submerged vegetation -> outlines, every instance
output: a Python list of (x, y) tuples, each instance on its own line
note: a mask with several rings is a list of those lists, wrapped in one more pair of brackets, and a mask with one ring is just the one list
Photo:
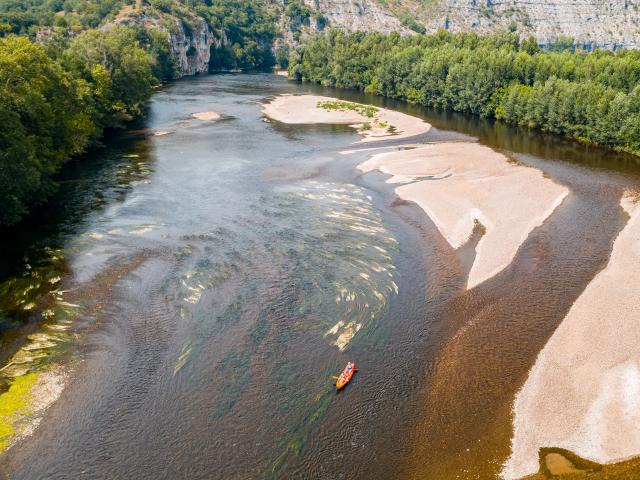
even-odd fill
[(433, 35), (415, 35), (403, 37), (397, 34), (361, 33), (347, 34), (336, 29), (321, 35), (315, 36), (291, 53), (289, 65), (290, 78), (332, 86), (358, 89), (379, 95), (401, 99), (433, 108), (465, 112), (542, 130), (589, 142), (640, 154), (640, 51), (595, 51), (591, 53), (570, 50), (546, 51), (539, 49), (535, 39), (521, 40), (514, 32), (482, 36), (471, 33), (454, 34), (443, 31)]

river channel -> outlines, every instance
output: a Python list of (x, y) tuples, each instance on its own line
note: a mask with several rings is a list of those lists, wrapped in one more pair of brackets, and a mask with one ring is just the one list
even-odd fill
[[(139, 127), (106, 140), (105, 149), (69, 163), (61, 174), (61, 187), (50, 205), (23, 225), (2, 231), (0, 273), (2, 334), (0, 394), (20, 379), (43, 395), (13, 426), (0, 459), (0, 473), (11, 479), (260, 479), (383, 479), (402, 478), (455, 479), (496, 478), (509, 453), (513, 399), (542, 347), (590, 280), (606, 265), (613, 242), (627, 220), (618, 202), (624, 189), (638, 189), (640, 165), (631, 157), (472, 117), (440, 113), (362, 94), (297, 84), (272, 74), (205, 75), (168, 84), (152, 96), (148, 118)], [(353, 144), (359, 136), (347, 126), (287, 125), (265, 119), (260, 104), (279, 94), (306, 92), (386, 106), (423, 118), (434, 125), (425, 142), (472, 137), (522, 163), (539, 169), (572, 192), (553, 215), (531, 234), (508, 269), (469, 291), (465, 286), (479, 232), (462, 249), (453, 250), (420, 208), (398, 200), (381, 173), (362, 174), (355, 168), (372, 153)], [(352, 359), (360, 369), (346, 390), (336, 395), (333, 378)], [(197, 120), (191, 114), (209, 111), (222, 113), (217, 121)], [(362, 150), (346, 156), (340, 152), (356, 147)], [(3, 422), (17, 413), (0, 413)]]

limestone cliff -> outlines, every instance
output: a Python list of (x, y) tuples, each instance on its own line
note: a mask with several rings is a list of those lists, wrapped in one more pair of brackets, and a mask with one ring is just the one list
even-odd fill
[[(578, 46), (588, 49), (596, 47), (614, 49), (625, 47), (640, 48), (640, 0), (413, 0), (304, 0), (309, 7), (327, 20), (327, 26), (341, 28), (350, 31), (410, 32), (403, 24), (414, 21), (425, 27), (427, 32), (433, 32), (443, 28), (454, 32), (471, 31), (482, 33), (509, 30), (515, 31), (524, 37), (534, 35), (541, 45), (548, 45), (562, 36), (573, 38)], [(318, 31), (317, 27), (311, 21), (309, 31)]]
[(148, 10), (137, 11), (130, 7), (122, 10), (113, 23), (121, 25), (142, 25), (148, 29), (155, 29), (166, 33), (171, 44), (178, 71), (179, 77), (195, 75), (201, 73), (208, 72), (212, 45), (217, 48), (226, 43), (226, 38), (223, 32), (214, 33), (203, 19), (186, 11), (181, 17), (156, 11)]
[(435, 0), (428, 2), (422, 2), (415, 0), (403, 0), (399, 2), (390, 0), (379, 0), (389, 6), (388, 8), (397, 15), (404, 13), (410, 15), (426, 27), (427, 32), (434, 32), (441, 28), (456, 32), (463, 31), (474, 31), (481, 33), (509, 30), (515, 31), (522, 36), (534, 35), (543, 46), (551, 43), (561, 36), (573, 37), (577, 45), (587, 48), (597, 47), (615, 49), (621, 47), (640, 48), (640, 0)]
[(305, 0), (306, 4), (317, 11), (321, 12), (328, 21), (329, 26), (338, 28), (342, 28), (349, 31), (376, 31), (384, 33), (388, 33), (393, 31), (408, 32), (408, 31), (395, 16), (378, 4), (370, 0)]

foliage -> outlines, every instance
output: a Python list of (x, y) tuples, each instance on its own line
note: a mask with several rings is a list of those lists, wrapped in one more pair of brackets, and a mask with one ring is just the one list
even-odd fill
[(331, 86), (360, 89), (380, 95), (399, 98), (430, 107), (466, 112), (552, 132), (585, 141), (604, 145), (640, 154), (640, 51), (596, 51), (589, 53), (568, 48), (571, 39), (565, 39), (561, 51), (541, 51), (533, 37), (521, 42), (516, 34), (508, 32), (486, 36), (469, 33), (454, 34), (442, 31), (434, 35), (417, 35), (402, 37), (396, 34), (362, 33), (346, 34), (340, 31), (333, 30), (310, 39), (290, 54), (289, 77)]
[(426, 27), (422, 24), (417, 21), (414, 16), (412, 16), (410, 12), (404, 11), (399, 17), (399, 19), (403, 25), (417, 33), (424, 34), (426, 33)]
[(12, 33), (25, 35), (30, 33), (35, 29), (43, 27), (59, 27), (79, 30), (96, 27), (107, 18), (114, 16), (123, 4), (123, 0), (45, 0), (41, 1), (29, 0), (0, 0), (0, 23), (9, 24)]
[(310, 8), (300, 0), (294, 0), (289, 3), (285, 9), (285, 15), (291, 19), (297, 19), (301, 22), (307, 19), (311, 16), (312, 12)]
[[(214, 31), (224, 31), (228, 44), (212, 50), (212, 57), (210, 63), (210, 71), (228, 69), (255, 70), (270, 70), (275, 64), (275, 59), (272, 49), (277, 33), (276, 26), (277, 22), (275, 12), (268, 9), (264, 2), (249, 0), (220, 0), (212, 3), (207, 9), (201, 5), (196, 10), (208, 23)], [(198, 0), (192, 0), (192, 4), (199, 4)]]
[(104, 129), (121, 127), (126, 122), (142, 114), (153, 86), (157, 81), (153, 74), (154, 59), (139, 45), (133, 30), (120, 26), (107, 31), (90, 30), (77, 36), (68, 44), (44, 47), (24, 38), (12, 35), (0, 40), (0, 169), (0, 224), (16, 223), (33, 207), (43, 202), (56, 189), (53, 177), (65, 160), (84, 151), (100, 138)]
[(100, 128), (116, 128), (141, 115), (156, 80), (153, 76), (151, 65), (153, 61), (149, 54), (142, 49), (135, 37), (135, 31), (126, 27), (116, 27), (109, 30), (89, 30), (74, 38), (63, 55), (62, 62), (69, 71), (92, 86), (93, 117)]
[(351, 110), (363, 116), (370, 118), (374, 118), (375, 114), (378, 112), (378, 108), (370, 105), (366, 105), (347, 101), (335, 100), (337, 101), (320, 101), (317, 103), (317, 107), (330, 111), (333, 110)]
[(284, 69), (288, 69), (290, 51), (288, 47), (280, 47), (276, 52), (275, 58), (276, 64), (279, 68)]
[(74, 78), (46, 54), (44, 48), (20, 37), (11, 36), (0, 40), (0, 152), (0, 223), (13, 223), (26, 213), (30, 205), (40, 203), (54, 188), (50, 176), (68, 156), (81, 152), (96, 128), (85, 110), (88, 92), (87, 83)]

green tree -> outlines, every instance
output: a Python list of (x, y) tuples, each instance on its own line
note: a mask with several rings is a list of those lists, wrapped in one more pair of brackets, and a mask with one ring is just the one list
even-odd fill
[(60, 66), (47, 56), (44, 48), (24, 38), (9, 36), (0, 40), (0, 153), (0, 223), (5, 224), (15, 223), (26, 214), (31, 206), (42, 203), (55, 187), (52, 177), (65, 159), (84, 150), (90, 137), (95, 131), (95, 127), (86, 111), (89, 107), (86, 84), (69, 76)]
[(64, 65), (75, 75), (92, 85), (94, 105), (93, 115), (100, 128), (117, 128), (143, 113), (147, 101), (157, 80), (153, 75), (152, 68), (153, 59), (140, 45), (136, 39), (134, 30), (126, 27), (115, 27), (108, 30), (89, 30), (74, 38), (65, 52), (63, 58)]

